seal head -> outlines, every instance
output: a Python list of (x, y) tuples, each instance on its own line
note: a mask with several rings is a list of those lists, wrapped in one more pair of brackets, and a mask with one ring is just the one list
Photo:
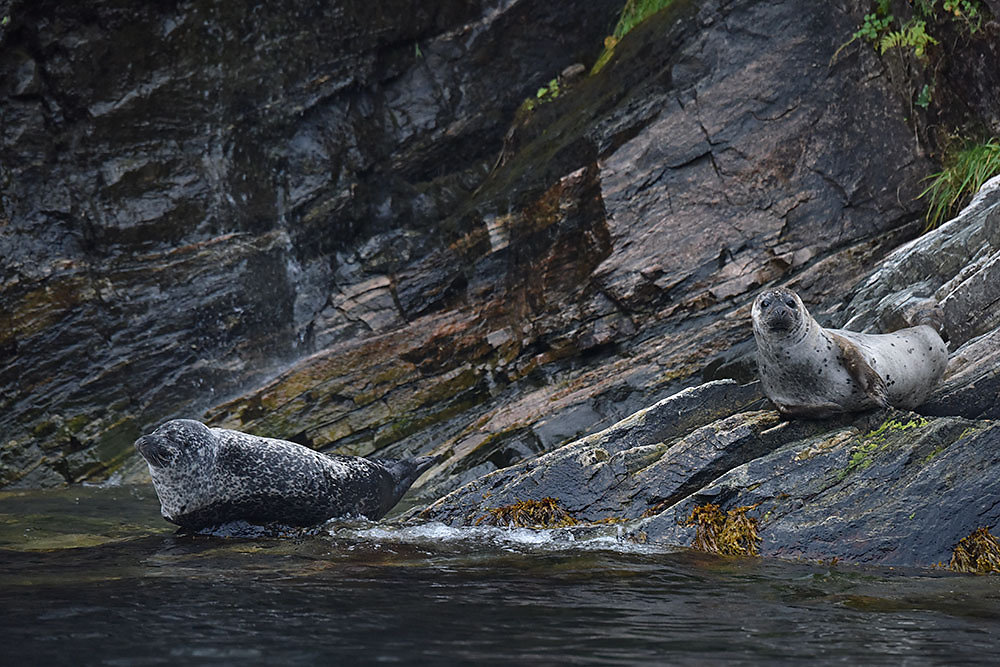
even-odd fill
[(773, 289), (759, 295), (752, 307), (752, 315), (755, 332), (759, 329), (771, 339), (776, 339), (794, 336), (802, 331), (808, 313), (798, 296), (789, 290), (783, 289)]
[(399, 501), (419, 475), (436, 461), (435, 457), (375, 461), (359, 457), (326, 455), (292, 442), (260, 437), (225, 429), (209, 428), (196, 420), (170, 420), (150, 434), (139, 438), (134, 445), (148, 464), (154, 487), (161, 502), (161, 513), (168, 521), (194, 531), (234, 521), (245, 521), (252, 524), (313, 525), (334, 517), (361, 516), (374, 520), (382, 517)]
[(166, 423), (152, 434), (140, 437), (135, 443), (135, 447), (151, 467), (165, 470), (175, 467), (209, 467), (213, 464), (217, 450), (213, 436), (207, 426), (194, 420), (178, 419)]

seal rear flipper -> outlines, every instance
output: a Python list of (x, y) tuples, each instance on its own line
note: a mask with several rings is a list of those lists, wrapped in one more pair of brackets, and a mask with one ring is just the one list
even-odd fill
[(870, 398), (883, 408), (890, 408), (888, 390), (884, 380), (868, 363), (857, 346), (841, 336), (831, 333), (830, 335), (838, 346), (840, 360), (851, 378), (862, 390)]
[(382, 492), (380, 512), (379, 517), (368, 517), (375, 519), (379, 518), (395, 506), (421, 474), (440, 460), (441, 456), (423, 456), (409, 459), (372, 459), (372, 462), (378, 464), (391, 479), (392, 488), (390, 493)]

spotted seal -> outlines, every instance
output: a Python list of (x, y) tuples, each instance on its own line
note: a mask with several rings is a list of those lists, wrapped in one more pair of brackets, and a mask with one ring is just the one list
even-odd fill
[(841, 412), (861, 411), (879, 406), (913, 409), (924, 401), (945, 370), (948, 359), (947, 347), (936, 330), (926, 324), (903, 329), (887, 334), (868, 334), (819, 327), (794, 291), (782, 288), (766, 290), (756, 298), (751, 309), (760, 378), (765, 393), (786, 416), (822, 417)]
[(292, 442), (255, 436), (232, 430), (208, 427), (197, 421), (177, 418), (135, 441), (135, 447), (147, 462), (164, 519), (188, 529), (197, 530), (241, 520), (254, 524), (313, 525), (334, 517), (360, 515), (374, 520), (382, 517), (397, 503), (419, 475), (437, 459), (432, 457), (398, 460), (371, 460), (359, 457), (326, 455)]

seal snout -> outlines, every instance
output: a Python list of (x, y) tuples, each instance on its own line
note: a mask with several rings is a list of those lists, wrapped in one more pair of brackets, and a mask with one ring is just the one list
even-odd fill
[(143, 458), (151, 465), (162, 468), (172, 464), (176, 456), (176, 452), (164, 443), (162, 438), (160, 438), (155, 435), (147, 435), (139, 438), (135, 441), (134, 446)]
[(760, 295), (755, 302), (753, 310), (757, 312), (758, 319), (770, 332), (779, 333), (786, 333), (791, 331), (801, 322), (801, 316), (797, 299), (791, 291), (783, 290), (773, 290)]
[(777, 306), (767, 313), (764, 319), (765, 323), (770, 330), (776, 332), (785, 332), (791, 330), (795, 323), (794, 312), (780, 306)]

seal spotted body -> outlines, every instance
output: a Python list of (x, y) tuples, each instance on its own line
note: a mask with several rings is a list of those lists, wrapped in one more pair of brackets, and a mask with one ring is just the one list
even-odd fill
[(334, 517), (360, 515), (374, 520), (382, 517), (397, 503), (419, 475), (435, 461), (434, 457), (399, 460), (371, 460), (359, 457), (326, 455), (295, 443), (255, 436), (232, 430), (208, 427), (198, 421), (180, 419), (167, 422), (148, 435), (139, 438), (134, 445), (148, 465), (164, 519), (188, 529), (198, 530), (240, 520), (260, 524), (276, 523), (292, 526), (310, 526)]
[(783, 288), (764, 291), (755, 300), (752, 309), (753, 330), (756, 342), (759, 373), (764, 392), (786, 416), (823, 417), (836, 413), (866, 410), (879, 406), (911, 409), (921, 404), (944, 372), (948, 359), (947, 347), (936, 330), (926, 325), (915, 326), (887, 334), (867, 334), (820, 327), (794, 292)]

